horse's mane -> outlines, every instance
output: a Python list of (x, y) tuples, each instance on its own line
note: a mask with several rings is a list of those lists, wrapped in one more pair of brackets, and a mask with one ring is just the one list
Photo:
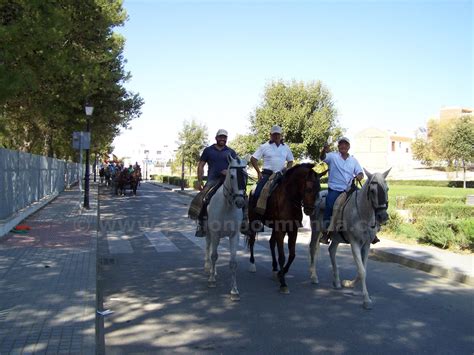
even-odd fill
[(314, 166), (314, 164), (310, 163), (304, 163), (300, 164), (297, 164), (292, 167), (285, 172), (284, 177), (285, 179), (289, 178), (297, 171), (303, 168), (308, 169), (312, 169)]

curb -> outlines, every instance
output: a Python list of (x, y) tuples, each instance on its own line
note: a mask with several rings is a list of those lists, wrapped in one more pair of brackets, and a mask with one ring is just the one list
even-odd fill
[(457, 282), (465, 284), (470, 286), (474, 286), (474, 277), (464, 273), (455, 271), (451, 269), (445, 268), (437, 265), (421, 262), (398, 254), (392, 253), (378, 249), (370, 248), (370, 256), (376, 260), (395, 263), (411, 268), (416, 269)]
[(49, 195), (27, 207), (19, 211), (12, 217), (6, 219), (6, 222), (0, 225), (0, 240), (7, 234), (17, 225), (22, 221), (48, 204), (54, 200), (60, 193), (54, 193)]

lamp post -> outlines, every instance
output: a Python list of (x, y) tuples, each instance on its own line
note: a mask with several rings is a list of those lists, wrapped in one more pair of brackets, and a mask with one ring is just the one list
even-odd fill
[(87, 123), (86, 130), (87, 134), (89, 137), (89, 142), (87, 146), (86, 147), (86, 160), (85, 165), (86, 163), (85, 170), (85, 186), (84, 191), (85, 189), (84, 200), (84, 208), (89, 209), (89, 181), (90, 169), (89, 165), (90, 139), (90, 118), (92, 115), (94, 108), (94, 107), (88, 104), (87, 103), (85, 107), (85, 111), (87, 118)]
[(144, 150), (145, 155), (146, 155), (145, 162), (146, 174), (145, 179), (147, 182), (148, 178), (148, 161), (149, 155), (148, 157), (149, 151), (150, 150)]

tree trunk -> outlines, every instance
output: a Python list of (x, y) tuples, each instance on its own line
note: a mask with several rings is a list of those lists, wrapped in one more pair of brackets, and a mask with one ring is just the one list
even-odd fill
[(466, 164), (464, 159), (462, 159), (463, 171), (463, 188), (465, 189), (467, 188), (466, 175)]

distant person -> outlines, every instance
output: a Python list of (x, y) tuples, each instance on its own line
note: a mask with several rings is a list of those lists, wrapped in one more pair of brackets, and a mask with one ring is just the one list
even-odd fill
[[(273, 173), (280, 172), (286, 168), (290, 168), (293, 164), (294, 158), (290, 148), (282, 141), (282, 130), (280, 126), (274, 124), (270, 131), (270, 139), (261, 145), (251, 157), (250, 161), (257, 173), (258, 179), (254, 194), (254, 199), (257, 201), (265, 184)], [(261, 172), (257, 162), (263, 158), (263, 168)]]

